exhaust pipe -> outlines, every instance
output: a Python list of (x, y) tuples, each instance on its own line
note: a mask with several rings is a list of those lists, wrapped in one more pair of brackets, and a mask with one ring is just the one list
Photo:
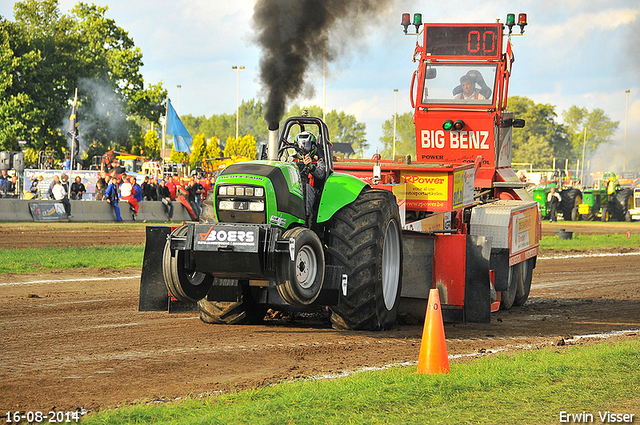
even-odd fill
[(278, 135), (279, 125), (276, 121), (276, 123), (270, 123), (268, 129), (269, 130), (268, 135), (268, 159), (274, 161), (278, 159), (277, 156), (279, 144), (278, 141)]

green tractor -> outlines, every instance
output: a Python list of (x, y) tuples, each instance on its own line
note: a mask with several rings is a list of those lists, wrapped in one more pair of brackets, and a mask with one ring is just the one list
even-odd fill
[(579, 205), (579, 213), (581, 218), (585, 220), (593, 220), (598, 217), (602, 221), (608, 221), (612, 220), (623, 221), (631, 221), (630, 209), (633, 208), (632, 201), (633, 189), (621, 187), (615, 173), (611, 172), (606, 172), (597, 184), (584, 190), (584, 202)]
[[(581, 190), (577, 188), (569, 186), (563, 186), (559, 191), (561, 199), (557, 212), (562, 213), (563, 219), (566, 221), (575, 221), (580, 219), (579, 208), (583, 201), (583, 194)], [(542, 218), (545, 219), (549, 219), (550, 212), (547, 202), (547, 197), (550, 191), (551, 187), (558, 188), (558, 184), (554, 183), (548, 183), (550, 184), (537, 186), (533, 190), (533, 199), (539, 204)]]
[[(207, 323), (242, 324), (262, 321), (268, 309), (298, 313), (323, 314), (329, 316), (334, 328), (380, 330), (389, 328), (396, 320), (401, 290), (402, 264), (402, 236), (400, 215), (393, 192), (373, 188), (354, 176), (333, 171), (332, 150), (326, 125), (316, 117), (291, 117), (284, 122), (280, 133), (270, 127), (268, 155), (263, 154), (260, 160), (232, 164), (221, 173), (203, 206), (203, 213), (199, 223), (188, 223), (176, 229), (167, 237), (162, 260), (162, 269), (167, 290), (179, 301), (198, 304), (200, 318)], [(317, 134), (317, 148), (326, 165), (326, 179), (310, 181), (308, 168), (299, 160), (303, 153), (294, 142), (294, 136), (305, 129)], [(311, 184), (317, 194), (311, 215), (304, 206)]]

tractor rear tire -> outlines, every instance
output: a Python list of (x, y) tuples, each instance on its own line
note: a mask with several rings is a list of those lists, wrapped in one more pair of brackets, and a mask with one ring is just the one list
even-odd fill
[(266, 306), (260, 305), (255, 302), (251, 293), (251, 289), (248, 284), (240, 282), (238, 298), (235, 302), (208, 301), (206, 297), (198, 301), (198, 308), (201, 321), (205, 323), (216, 324), (240, 325), (257, 324), (262, 322), (265, 316), (267, 310)]
[(532, 279), (533, 271), (533, 266), (536, 258), (531, 258), (522, 262), (518, 265), (521, 268), (520, 273), (520, 278), (517, 285), (515, 298), (513, 304), (515, 306), (521, 306), (527, 301), (530, 291)]
[[(213, 284), (213, 276), (200, 272), (195, 271), (190, 268), (187, 256), (187, 252), (182, 250), (171, 250), (169, 241), (167, 241), (163, 252), (163, 273), (165, 284), (169, 292), (177, 299), (184, 302), (196, 302), (205, 297)], [(177, 229), (173, 232), (173, 236), (185, 236), (188, 228), (184, 226)]]
[(630, 221), (629, 208), (629, 200), (633, 193), (633, 189), (628, 188), (618, 191), (613, 201), (613, 219), (620, 221)]
[(291, 253), (281, 255), (277, 269), (277, 290), (281, 297), (289, 304), (299, 306), (305, 306), (311, 304), (318, 296), (322, 288), (324, 278), (325, 258), (322, 244), (316, 233), (305, 227), (296, 227), (286, 231), (281, 238), (294, 243)]
[(578, 189), (573, 188), (562, 192), (561, 196), (562, 200), (560, 204), (560, 208), (563, 214), (563, 219), (566, 221), (575, 221), (579, 219), (578, 210), (583, 198), (582, 192)]
[(389, 191), (365, 187), (355, 201), (336, 212), (331, 221), (326, 240), (327, 248), (327, 264), (342, 266), (342, 273), (347, 275), (346, 295), (341, 294), (337, 305), (332, 307), (331, 321), (335, 329), (386, 330), (393, 325), (397, 317), (401, 290), (402, 268), (402, 245), (401, 222), (395, 196)]
[(611, 213), (608, 206), (603, 206), (601, 212), (601, 221), (604, 222), (608, 222), (611, 218)]

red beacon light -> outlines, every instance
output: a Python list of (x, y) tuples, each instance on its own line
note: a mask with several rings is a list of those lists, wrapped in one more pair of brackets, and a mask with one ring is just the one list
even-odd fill
[(408, 13), (403, 13), (402, 16), (402, 20), (401, 24), (404, 28), (404, 33), (407, 34), (408, 28), (411, 24), (410, 14)]
[[(517, 24), (520, 28), (520, 34), (524, 34), (524, 28), (527, 24), (527, 17), (526, 13), (519, 13)], [(510, 13), (507, 14), (506, 25), (509, 30), (509, 35), (511, 35), (513, 28), (516, 24), (515, 19), (515, 14)]]
[(416, 30), (416, 33), (418, 33), (420, 28), (422, 25), (422, 14), (420, 13), (414, 13), (413, 19), (413, 23), (411, 21), (411, 17), (409, 13), (403, 13), (402, 16), (402, 20), (401, 24), (404, 28), (404, 33), (407, 34), (408, 30), (408, 28), (412, 23), (414, 26)]
[(520, 26), (521, 34), (524, 33), (524, 28), (527, 24), (527, 14), (525, 13), (520, 13), (518, 16), (518, 25)]

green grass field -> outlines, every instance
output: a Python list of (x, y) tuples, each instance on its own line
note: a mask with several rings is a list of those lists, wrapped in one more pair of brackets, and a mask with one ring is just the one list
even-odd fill
[[(72, 269), (94, 267), (120, 269), (129, 267), (141, 268), (144, 250), (144, 245), (129, 245), (125, 246), (95, 247), (91, 248), (44, 248), (0, 250), (0, 273), (30, 273), (56, 269)], [(540, 246), (542, 253), (546, 251), (569, 250), (585, 250), (619, 248), (640, 249), (640, 234), (634, 231), (628, 239), (624, 233), (604, 234), (574, 234), (573, 239), (567, 240), (560, 239), (555, 236), (543, 236)], [(30, 263), (24, 263), (24, 258), (30, 258)]]
[(450, 373), (445, 375), (421, 375), (416, 372), (416, 367), (399, 367), (381, 371), (360, 373), (346, 378), (327, 380), (304, 380), (230, 394), (188, 399), (157, 406), (142, 404), (94, 413), (81, 421), (86, 424), (300, 424), (560, 424), (561, 414), (591, 414), (597, 422), (598, 415), (608, 411), (617, 414), (635, 414), (635, 424), (640, 419), (640, 343), (637, 338), (614, 344), (607, 343), (585, 347), (552, 348), (524, 351), (513, 354), (503, 354), (452, 364)]

